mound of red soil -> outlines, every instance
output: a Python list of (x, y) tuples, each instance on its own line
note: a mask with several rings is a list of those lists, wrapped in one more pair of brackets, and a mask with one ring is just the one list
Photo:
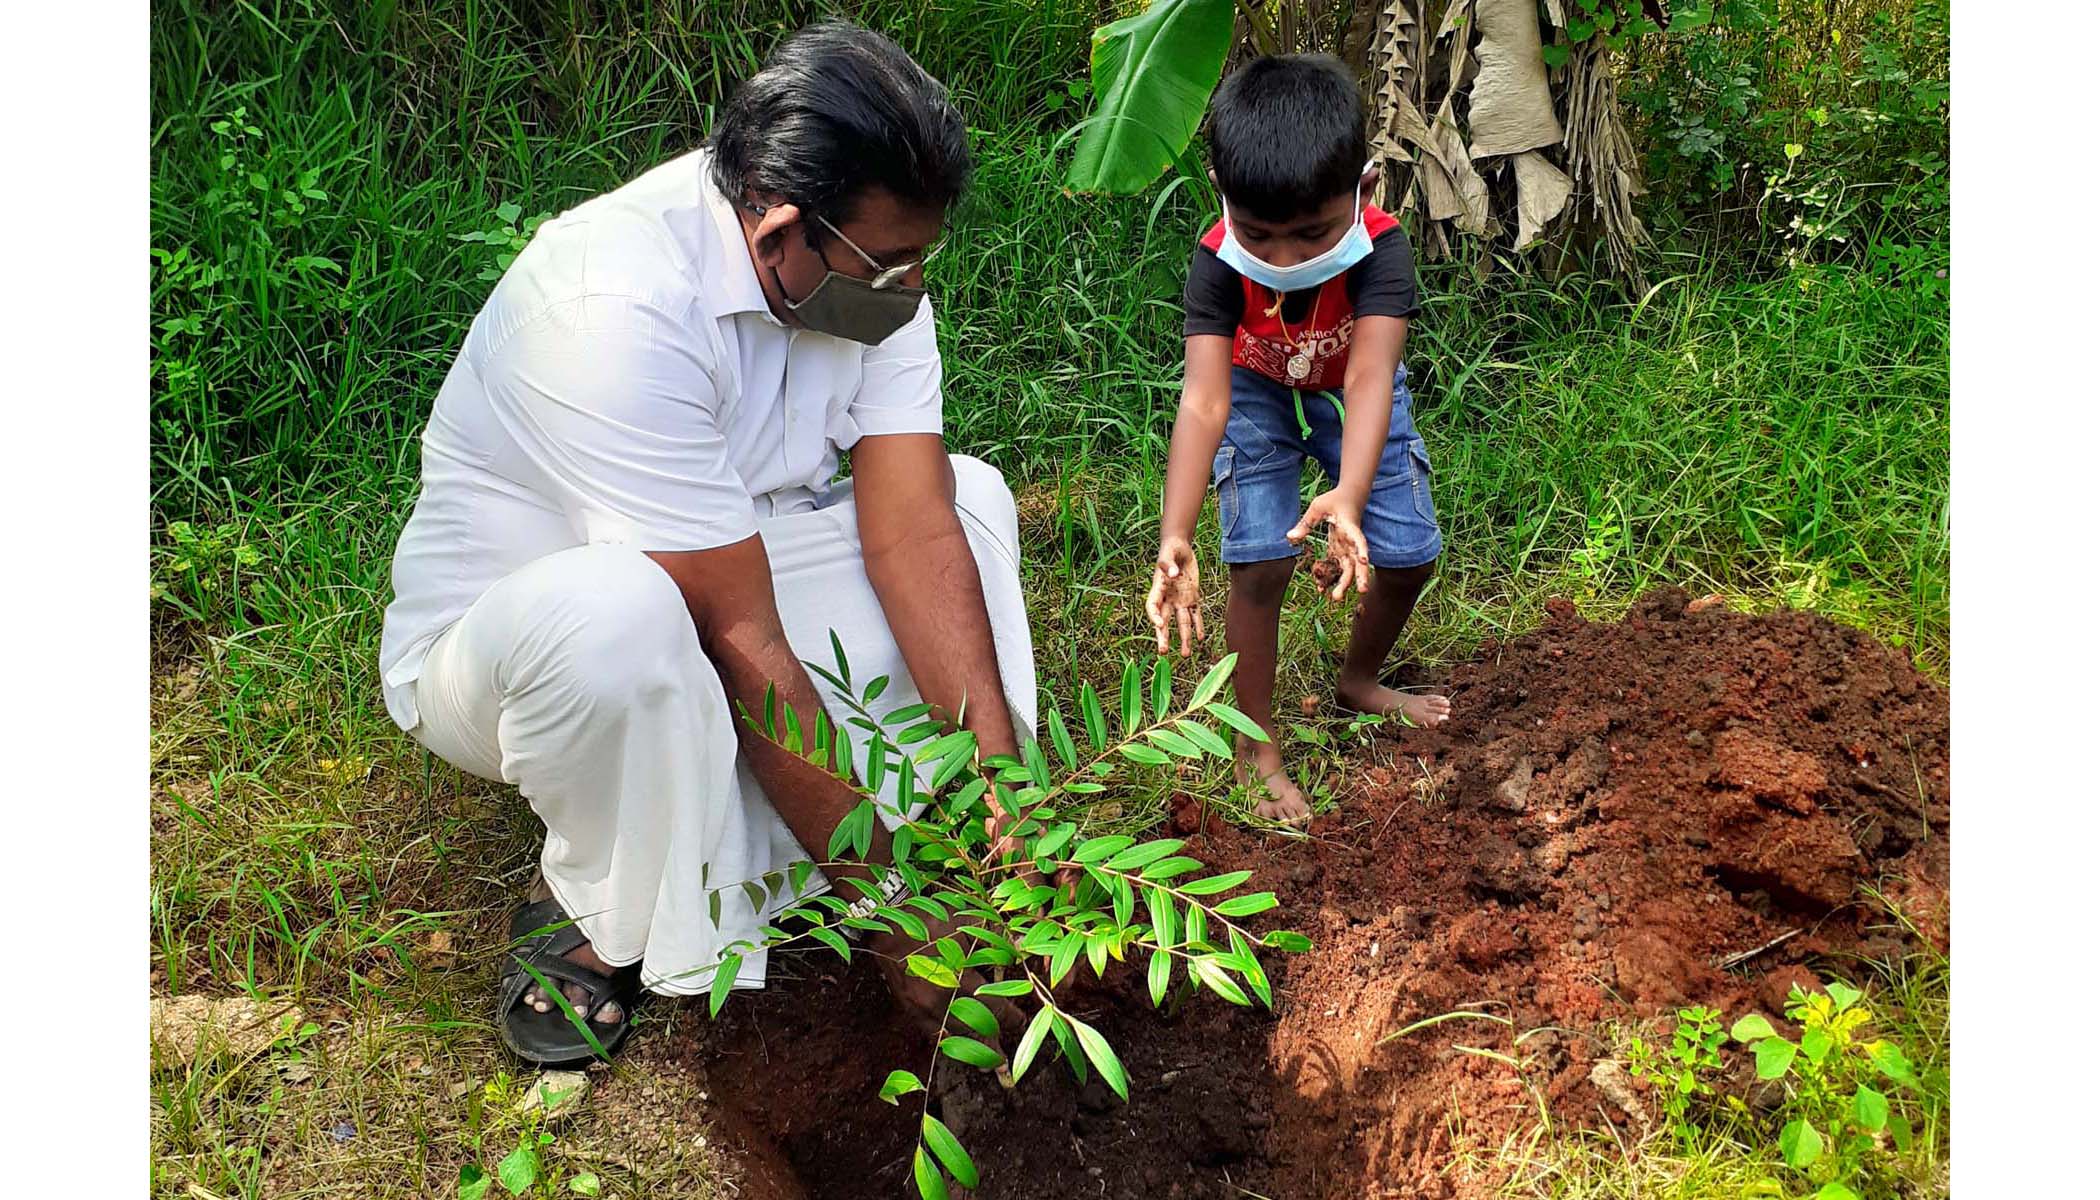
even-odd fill
[[(1455, 719), (1435, 730), (1401, 729), (1345, 782), (1343, 805), (1298, 841), (1206, 821), (1189, 800), (1173, 823), (1218, 868), (1248, 867), (1285, 901), (1271, 916), (1315, 940), (1313, 951), (1273, 961), (1277, 1012), (1237, 1009), (1206, 995), (1165, 1016), (1148, 1007), (1137, 978), (1115, 978), (1074, 1000), (1120, 1050), (1133, 1084), (1128, 1105), (1047, 1058), (1011, 1093), (973, 1072), (943, 1094), (940, 1110), (985, 1171), (980, 1197), (1330, 1197), (1471, 1195), (1491, 1181), (1452, 1168), (1461, 1141), (1485, 1149), (1535, 1120), (1538, 1095), (1561, 1121), (1594, 1124), (1627, 1116), (1590, 1081), (1603, 1018), (1652, 1016), (1694, 1002), (1737, 1013), (1776, 1006), (1807, 963), (1830, 953), (1901, 954), (1887, 916), (1859, 893), (1874, 884), (1945, 950), (1949, 810), (1947, 694), (1895, 652), (1814, 615), (1690, 611), (1679, 590), (1653, 593), (1621, 624), (1589, 624), (1560, 604), (1544, 626), (1449, 672)], [(924, 1067), (928, 1051), (901, 1028), (873, 970), (830, 970), (732, 1002), (718, 1027), (687, 1014), (693, 1036), (670, 1043), (702, 1068), (759, 1156), (755, 1193), (790, 1194), (783, 1158), (812, 1198), (905, 1194), (917, 1109), (872, 1098), (892, 1066)], [(1408, 1024), (1466, 1008), (1508, 1019), (1453, 1019), (1387, 1040)]]

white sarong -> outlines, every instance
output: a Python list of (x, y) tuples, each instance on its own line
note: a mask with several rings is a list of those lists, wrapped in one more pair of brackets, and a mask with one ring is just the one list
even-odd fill
[[(433, 645), (415, 684), (418, 741), (462, 771), (515, 785), (548, 829), (540, 866), (554, 894), (608, 964), (642, 963), (644, 985), (667, 995), (705, 992), (724, 946), (737, 941), (760, 942), (758, 927), (788, 903), (785, 889), (757, 914), (736, 884), (809, 858), (765, 797), (738, 751), (734, 712), (674, 583), (663, 569), (630, 546), (594, 543), (546, 555), (493, 584)], [(831, 635), (839, 637), (858, 686), (885, 674), (892, 681), (873, 709), (882, 714), (920, 701), (866, 573), (849, 483), (827, 507), (759, 521), (784, 630), (797, 657), (835, 671)], [(958, 511), (980, 572), (1002, 682), (1019, 737), (1031, 737), (1036, 715), (1035, 673), (1020, 577), (1014, 502), (998, 471), (977, 460), (954, 455)], [(866, 733), (845, 725), (850, 712), (821, 679), (814, 680), (834, 720), (852, 738), (856, 773), (864, 769)], [(766, 963), (763, 951), (745, 957), (737, 985), (762, 987)], [(897, 783), (891, 780), (877, 812), (894, 828)], [(723, 889), (719, 927), (710, 919), (707, 889)]]

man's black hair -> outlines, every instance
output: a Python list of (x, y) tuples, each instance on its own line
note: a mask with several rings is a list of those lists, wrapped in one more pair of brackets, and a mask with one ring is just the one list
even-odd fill
[(1258, 57), (1238, 70), (1221, 84), (1211, 105), (1211, 162), (1221, 194), (1230, 202), (1262, 220), (1284, 222), (1316, 210), (1339, 194), (1355, 190), (1368, 154), (1363, 104), (1355, 79), (1338, 59), (1324, 53)]
[(747, 192), (774, 193), (837, 224), (843, 224), (867, 187), (883, 187), (908, 207), (946, 211), (966, 192), (972, 164), (964, 125), (945, 88), (889, 38), (835, 18), (806, 27), (777, 45), (761, 71), (740, 85), (722, 106), (711, 138), (713, 182), (725, 196), (741, 205)]

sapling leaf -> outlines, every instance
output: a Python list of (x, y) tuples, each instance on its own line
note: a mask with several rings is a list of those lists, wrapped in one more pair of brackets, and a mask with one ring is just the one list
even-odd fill
[(1037, 857), (1055, 856), (1067, 844), (1076, 833), (1078, 827), (1075, 823), (1067, 821), (1056, 826), (1038, 840), (1033, 848), (1033, 854)]
[(1110, 835), (1083, 840), (1073, 854), (1072, 860), (1081, 864), (1089, 864), (1099, 862), (1119, 853), (1133, 844), (1135, 839), (1125, 835)]
[(1128, 1083), (1124, 1068), (1104, 1037), (1092, 1027), (1074, 1017), (1071, 1024), (1086, 1055), (1103, 1079), (1122, 1100), (1128, 1101)]
[(1236, 732), (1256, 742), (1267, 743), (1270, 739), (1266, 732), (1251, 718), (1233, 707), (1220, 703), (1213, 702), (1205, 705), (1206, 710)]
[(1888, 1129), (1892, 1142), (1900, 1153), (1909, 1153), (1912, 1147), (1913, 1136), (1909, 1121), (1901, 1116), (1892, 1114), (1889, 1119)]
[(1088, 682), (1082, 686), (1081, 701), (1083, 723), (1091, 748), (1097, 752), (1106, 748), (1108, 741), (1107, 725), (1100, 698), (1092, 684)]
[(1130, 760), (1148, 766), (1164, 765), (1171, 761), (1168, 755), (1147, 745), (1132, 743), (1119, 747), (1119, 753)]
[(898, 1098), (904, 1095), (924, 1090), (924, 1086), (914, 1074), (906, 1070), (898, 1069), (891, 1072), (880, 1089), (879, 1098), (893, 1106), (898, 1104)]
[(1060, 760), (1067, 771), (1076, 770), (1078, 763), (1077, 751), (1059, 708), (1053, 703), (1050, 710), (1048, 723), (1052, 742)]
[(1160, 949), (1153, 949), (1148, 966), (1148, 987), (1151, 1001), (1156, 1007), (1162, 1002), (1171, 976), (1172, 956), (1167, 951)]
[(1153, 942), (1162, 948), (1171, 947), (1176, 944), (1178, 937), (1176, 911), (1172, 895), (1162, 887), (1151, 887), (1146, 890), (1147, 904), (1153, 928)]
[(881, 723), (886, 726), (908, 725), (919, 721), (932, 711), (932, 704), (921, 702), (894, 710), (882, 718)]
[(1134, 908), (1134, 890), (1128, 879), (1117, 877), (1112, 882), (1111, 894), (1115, 924), (1119, 926), (1127, 926), (1130, 922)]
[(926, 1142), (954, 1178), (965, 1188), (976, 1188), (980, 1181), (979, 1172), (958, 1140), (942, 1122), (928, 1114), (922, 1117), (922, 1131)]
[(1202, 749), (1177, 733), (1163, 729), (1155, 729), (1147, 732), (1146, 738), (1160, 748), (1180, 757), (1194, 759), (1201, 759), (1205, 753)]
[(976, 994), (980, 996), (1011, 997), (1031, 994), (1033, 990), (1032, 984), (1026, 979), (1009, 979), (985, 984), (976, 988)]
[(960, 978), (955, 970), (936, 960), (922, 955), (908, 955), (905, 964), (908, 973), (925, 979), (939, 987), (950, 988), (957, 986)]
[(949, 1200), (950, 1194), (942, 1175), (922, 1146), (915, 1149), (913, 1157), (913, 1172), (922, 1200)]
[(719, 962), (709, 992), (709, 1014), (711, 1018), (718, 1014), (729, 992), (733, 987), (742, 963), (742, 955), (734, 952), (724, 953)]
[(1854, 1097), (1854, 1113), (1857, 1123), (1869, 1132), (1879, 1132), (1886, 1128), (1889, 1118), (1889, 1103), (1886, 1095), (1863, 1083), (1857, 1086)]
[(1915, 1085), (1916, 1079), (1913, 1068), (1904, 1052), (1894, 1044), (1886, 1041), (1876, 1041), (1868, 1046), (1869, 1059), (1886, 1076), (1899, 1082)]
[(863, 692), (861, 702), (863, 706), (871, 705), (883, 695), (891, 681), (891, 676), (883, 675), (871, 680)]
[(1253, 915), (1277, 906), (1278, 900), (1273, 892), (1263, 892), (1236, 896), (1217, 905), (1216, 910), (1218, 914), (1230, 917), (1240, 917)]
[(1820, 1066), (1834, 1043), (1832, 1035), (1823, 1028), (1812, 1026), (1803, 1031), (1800, 1043), (1801, 1053), (1813, 1064)]
[(1171, 706), (1172, 688), (1172, 667), (1170, 658), (1163, 656), (1156, 658), (1152, 674), (1152, 697), (1153, 721), (1165, 721)]
[(1060, 1053), (1072, 1070), (1076, 1079), (1083, 1086), (1091, 1076), (1084, 1052), (1072, 1031), (1072, 1021), (1060, 1013), (1053, 1017), (1052, 1033), (1058, 1044)]
[(1126, 736), (1135, 736), (1142, 722), (1142, 694), (1141, 669), (1136, 661), (1126, 662), (1122, 679), (1121, 690), (1122, 717)]
[(1015, 1052), (1011, 1070), (1012, 1076), (1017, 1080), (1024, 1074), (1035, 1058), (1051, 1028), (1055, 1015), (1055, 1009), (1046, 1004), (1034, 1014), (1025, 1030)]
[(830, 642), (834, 652), (834, 660), (838, 669), (838, 678), (842, 686), (841, 690), (850, 691), (852, 680), (849, 664), (840, 639), (835, 629), (829, 631)]
[(1187, 740), (1217, 758), (1228, 759), (1233, 758), (1233, 751), (1221, 736), (1207, 726), (1188, 718), (1176, 721), (1176, 726)]
[(1183, 840), (1170, 838), (1149, 841), (1118, 852), (1106, 864), (1108, 869), (1118, 871), (1129, 871), (1136, 870), (1178, 851), (1184, 844)]
[(1216, 697), (1230, 678), (1236, 666), (1237, 653), (1227, 655), (1208, 670), (1196, 688), (1189, 707), (1193, 709), (1204, 706)]
[(1064, 935), (1051, 958), (1051, 987), (1060, 984), (1076, 962), (1079, 954), (1084, 948), (1085, 936), (1075, 931)]
[(520, 1144), (499, 1162), (496, 1169), (496, 1180), (514, 1196), (521, 1195), (535, 1183), (538, 1177), (539, 1165), (537, 1149), (528, 1144)]
[(1213, 956), (1191, 959), (1188, 968), (1191, 976), (1231, 1003), (1241, 1006), (1249, 1006), (1251, 1002), (1245, 993)]
[(1825, 990), (1835, 1003), (1835, 1012), (1844, 1012), (1860, 999), (1864, 992), (1839, 980), (1832, 979), (1826, 986)]
[(1114, 939), (1114, 934), (1105, 932), (1094, 932), (1086, 935), (1086, 950), (1089, 961), (1097, 977), (1104, 976), (1108, 958), (1109, 947)]
[(1776, 1036), (1759, 1041), (1754, 1048), (1757, 1075), (1761, 1079), (1769, 1080), (1783, 1077), (1791, 1066), (1797, 1053), (1797, 1047), (1786, 1039)]
[(1263, 936), (1263, 944), (1288, 952), (1296, 953), (1310, 950), (1312, 946), (1311, 940), (1301, 933), (1288, 930), (1273, 930)]
[(983, 1003), (969, 996), (956, 996), (950, 1001), (949, 1012), (971, 1029), (986, 1038), (996, 1039), (999, 1031), (997, 1018)]
[(1173, 856), (1145, 866), (1140, 875), (1147, 881), (1164, 881), (1205, 866), (1200, 860), (1186, 856)]
[(1239, 870), (1194, 881), (1181, 885), (1179, 889), (1184, 895), (1205, 896), (1226, 891), (1243, 883), (1252, 876), (1252, 870)]
[(975, 1039), (957, 1036), (942, 1038), (938, 1048), (941, 1053), (969, 1065), (985, 1069), (995, 1069), (1004, 1060), (999, 1053), (983, 1042)]
[(1743, 1017), (1736, 1022), (1730, 1032), (1730, 1037), (1740, 1043), (1748, 1043), (1775, 1036), (1775, 1031), (1769, 1020), (1762, 1015), (1753, 1013)]

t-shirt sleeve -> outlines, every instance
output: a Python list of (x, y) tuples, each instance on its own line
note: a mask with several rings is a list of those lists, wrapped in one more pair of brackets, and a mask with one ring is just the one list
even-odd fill
[(1234, 336), (1244, 309), (1245, 295), (1239, 274), (1224, 264), (1213, 250), (1199, 242), (1192, 257), (1184, 294), (1185, 315), (1184, 336), (1207, 335)]
[(742, 541), (757, 531), (754, 507), (722, 432), (714, 367), (708, 347), (671, 315), (637, 298), (593, 295), (558, 304), (513, 332), (490, 352), (480, 368), (492, 411), (538, 478), (533, 480), (570, 519), (586, 542), (631, 544), (646, 551), (709, 550)]
[(846, 408), (846, 422), (829, 430), (832, 440), (842, 449), (851, 447), (860, 437), (910, 433), (943, 433), (942, 364), (936, 341), (934, 318), (930, 300), (922, 299), (913, 319), (882, 342), (862, 354), (860, 384)]
[(1358, 317), (1372, 316), (1410, 318), (1420, 312), (1416, 275), (1411, 246), (1403, 230), (1396, 226), (1375, 237), (1371, 255), (1353, 270), (1350, 282), (1354, 315)]

